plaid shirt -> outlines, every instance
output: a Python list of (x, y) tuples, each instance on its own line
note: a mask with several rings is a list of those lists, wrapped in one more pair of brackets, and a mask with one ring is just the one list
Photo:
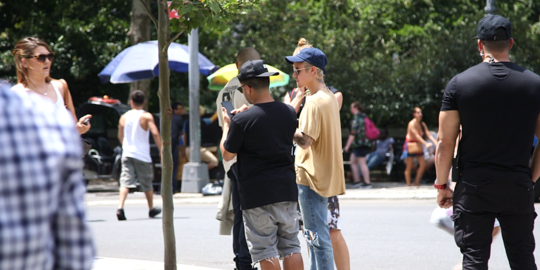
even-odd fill
[(66, 110), (54, 108), (53, 104), (34, 94), (16, 93), (4, 85), (0, 85), (0, 270), (45, 269), (91, 269), (95, 253), (90, 232), (85, 220), (85, 208), (84, 201), (85, 189), (82, 177), (82, 147), (72, 119)]

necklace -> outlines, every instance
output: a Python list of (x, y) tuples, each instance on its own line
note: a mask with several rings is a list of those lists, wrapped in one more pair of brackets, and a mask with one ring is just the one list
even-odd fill
[(45, 96), (49, 95), (47, 93), (48, 87), (48, 83), (45, 87), (45, 91), (42, 93), (36, 90), (31, 89), (33, 90), (31, 91), (33, 91), (39, 94), (43, 94)]

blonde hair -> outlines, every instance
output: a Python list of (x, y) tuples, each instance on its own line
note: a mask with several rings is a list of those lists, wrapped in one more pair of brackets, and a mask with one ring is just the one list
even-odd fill
[[(305, 38), (300, 38), (298, 41), (297, 47), (295, 49), (293, 53), (293, 57), (294, 56), (300, 53), (300, 51), (306, 48), (313, 48), (313, 45), (308, 42)], [(324, 72), (320, 69), (316, 67), (316, 72), (318, 77), (323, 78), (324, 78)], [(313, 66), (312, 64), (306, 61), (304, 63), (306, 68), (309, 68)]]
[(302, 38), (301, 37), (298, 41), (297, 47), (295, 49), (293, 53), (293, 56), (298, 54), (303, 49), (308, 48), (312, 48), (313, 46), (313, 45), (309, 43), (306, 39)]

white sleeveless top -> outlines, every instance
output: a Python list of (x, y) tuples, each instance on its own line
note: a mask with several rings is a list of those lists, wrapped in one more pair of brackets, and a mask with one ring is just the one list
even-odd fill
[[(67, 109), (65, 105), (64, 100), (60, 92), (54, 83), (50, 82), (56, 94), (57, 98), (56, 102), (54, 104), (55, 107)], [(42, 97), (47, 100), (51, 102), (53, 102), (52, 100), (44, 95), (42, 95), (30, 90), (24, 90), (24, 88), (20, 87), (15, 87), (18, 85), (11, 87), (11, 90), (26, 94), (34, 94)]]
[(64, 100), (60, 92), (54, 83), (51, 82), (52, 85), (57, 97), (57, 101), (54, 103), (55, 107), (62, 108), (66, 108)]
[(124, 114), (125, 120), (124, 131), (124, 135), (122, 147), (123, 151), (122, 157), (130, 157), (145, 162), (150, 163), (152, 162), (150, 154), (149, 133), (149, 129), (145, 131), (140, 125), (140, 121), (141, 115), (146, 111), (142, 110), (130, 110)]

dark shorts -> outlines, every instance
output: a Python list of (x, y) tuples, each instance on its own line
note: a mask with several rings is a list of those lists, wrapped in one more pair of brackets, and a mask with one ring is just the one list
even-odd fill
[(424, 155), (423, 151), (422, 153), (410, 154), (412, 153), (407, 153), (407, 157), (420, 157), (424, 156)]
[(354, 148), (352, 149), (352, 153), (357, 157), (364, 157), (369, 153), (371, 149), (368, 147), (357, 147), (359, 148)]

